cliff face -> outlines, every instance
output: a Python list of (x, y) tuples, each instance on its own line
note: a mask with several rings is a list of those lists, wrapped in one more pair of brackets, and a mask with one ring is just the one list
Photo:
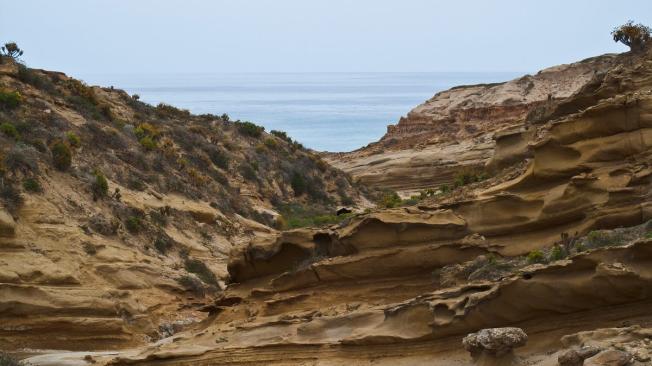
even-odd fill
[(149, 106), (114, 88), (89, 87), (63, 74), (30, 69), (5, 59), (0, 68), (0, 350), (31, 348), (80, 350), (121, 348), (146, 344), (205, 318), (204, 304), (210, 304), (228, 280), (226, 261), (233, 245), (250, 241), (259, 233), (273, 233), (279, 205), (308, 205), (334, 210), (336, 205), (361, 199), (358, 190), (350, 185), (348, 177), (281, 134), (271, 135), (252, 124), (228, 121), (227, 116), (196, 116), (168, 105)]
[(649, 365), (649, 349), (652, 266), (652, 54), (625, 57), (573, 94), (536, 111), (528, 124), (499, 138), (494, 160), (504, 167), (492, 178), (423, 200), (416, 206), (381, 210), (359, 215), (336, 226), (257, 235), (257, 239), (233, 250), (227, 266), (232, 282), (211, 309), (211, 316), (199, 327), (141, 350), (125, 351), (117, 357), (99, 357), (113, 365), (213, 364), (326, 365), (502, 365), (500, 359), (474, 359), (462, 349), (463, 336), (487, 327), (521, 327), (528, 336), (527, 345), (518, 352), (517, 364), (552, 365), (581, 346), (592, 346), (588, 364), (604, 365), (605, 359), (618, 356), (626, 365)]
[(439, 93), (412, 110), (395, 125), (390, 125), (386, 134), (381, 140), (357, 151), (329, 156), (328, 161), (351, 174), (362, 182), (374, 186), (409, 192), (438, 187), (442, 184), (451, 182), (455, 173), (467, 167), (483, 167), (493, 154), (495, 136), (498, 131), (518, 128), (525, 125), (528, 113), (572, 95), (613, 65), (619, 57), (615, 55), (604, 55), (579, 62), (545, 69), (532, 76), (528, 75), (504, 83), (464, 86), (456, 87)]

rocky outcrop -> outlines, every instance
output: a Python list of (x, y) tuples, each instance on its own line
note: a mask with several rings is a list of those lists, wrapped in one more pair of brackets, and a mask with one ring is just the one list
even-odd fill
[[(328, 161), (347, 172), (364, 184), (396, 190), (406, 194), (451, 183), (456, 173), (464, 169), (482, 169), (494, 157), (488, 169), (502, 168), (505, 159), (513, 162), (522, 160), (527, 139), (522, 139), (514, 132), (525, 126), (527, 115), (536, 110), (545, 110), (559, 101), (569, 97), (593, 82), (619, 61), (617, 55), (605, 55), (579, 62), (545, 69), (534, 75), (528, 75), (504, 83), (460, 86), (439, 93), (412, 110), (395, 125), (388, 126), (387, 134), (378, 142), (351, 153), (329, 154)], [(509, 150), (502, 149), (503, 145), (509, 145)]]
[[(651, 321), (648, 308), (652, 302), (651, 242), (649, 232), (652, 162), (652, 61), (644, 57), (630, 59), (624, 66), (612, 68), (591, 85), (539, 112), (535, 122), (506, 133), (496, 160), (509, 167), (484, 182), (469, 185), (446, 195), (436, 195), (413, 206), (362, 213), (340, 224), (320, 229), (305, 229), (269, 235), (235, 248), (227, 265), (232, 283), (225, 290), (224, 299), (238, 299), (213, 304), (210, 318), (201, 327), (174, 335), (173, 340), (122, 354), (110, 361), (112, 365), (135, 364), (240, 364), (248, 362), (287, 366), (324, 360), (329, 364), (395, 364), (428, 365), (513, 364), (552, 365), (562, 362), (620, 362), (621, 357), (612, 358), (615, 349), (630, 355), (632, 365), (646, 364), (644, 325)], [(517, 163), (507, 162), (509, 146), (516, 152), (528, 148)], [(465, 342), (476, 358), (465, 352), (460, 342), (471, 333), (476, 333)], [(494, 331), (487, 328), (521, 328), (528, 340), (517, 330)], [(584, 346), (595, 347), (600, 353), (584, 352)], [(509, 351), (520, 345), (518, 356)], [(620, 227), (631, 227), (627, 236)]]

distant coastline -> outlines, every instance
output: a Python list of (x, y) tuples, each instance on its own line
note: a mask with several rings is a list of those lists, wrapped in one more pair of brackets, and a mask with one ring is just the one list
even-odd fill
[(434, 72), (412, 73), (389, 72), (385, 73), (238, 73), (138, 74), (88, 74), (76, 75), (90, 84), (106, 86), (111, 85), (139, 95), (143, 101), (154, 104), (162, 102), (188, 109), (194, 113), (229, 114), (232, 119), (248, 120), (264, 126), (269, 130), (273, 129), (286, 131), (290, 136), (315, 150), (336, 152), (351, 151), (378, 140), (386, 132), (386, 126), (397, 122), (398, 118), (439, 91), (458, 85), (504, 81), (520, 76), (522, 72), (485, 72), (481, 73), (455, 72)]

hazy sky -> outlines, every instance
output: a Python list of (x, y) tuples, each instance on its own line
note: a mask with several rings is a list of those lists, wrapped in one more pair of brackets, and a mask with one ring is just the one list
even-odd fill
[(608, 52), (623, 52), (626, 48), (613, 42), (608, 34), (613, 27), (630, 19), (652, 25), (652, 1), (600, 0), (492, 1), (474, 0), (431, 1), (423, 0), (203, 0), (65, 0), (0, 0), (0, 41), (15, 40), (25, 51), (24, 60), (31, 66), (63, 71), (69, 74), (131, 72), (372, 71), (535, 71), (541, 68)]

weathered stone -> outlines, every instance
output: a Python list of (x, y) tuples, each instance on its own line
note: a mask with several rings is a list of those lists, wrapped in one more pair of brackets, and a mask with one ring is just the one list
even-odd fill
[(482, 353), (487, 353), (499, 356), (510, 352), (515, 348), (523, 346), (527, 343), (527, 335), (522, 329), (513, 327), (507, 327), (505, 328), (495, 328), (483, 329), (478, 332), (467, 335), (463, 340), (464, 348), (473, 355), (476, 356)]
[(625, 366), (630, 364), (631, 359), (631, 355), (625, 352), (616, 350), (606, 350), (586, 360), (584, 364), (586, 366)]
[(561, 354), (558, 358), (558, 364), (561, 366), (582, 366), (584, 361), (584, 360), (579, 354), (577, 350), (571, 349)]
[(0, 237), (15, 237), (15, 228), (16, 224), (12, 216), (4, 210), (0, 209)]
[(600, 348), (589, 346), (578, 349), (572, 349), (565, 352), (561, 354), (558, 358), (558, 362), (560, 366), (581, 366), (584, 364), (584, 360), (595, 355), (600, 352)]

